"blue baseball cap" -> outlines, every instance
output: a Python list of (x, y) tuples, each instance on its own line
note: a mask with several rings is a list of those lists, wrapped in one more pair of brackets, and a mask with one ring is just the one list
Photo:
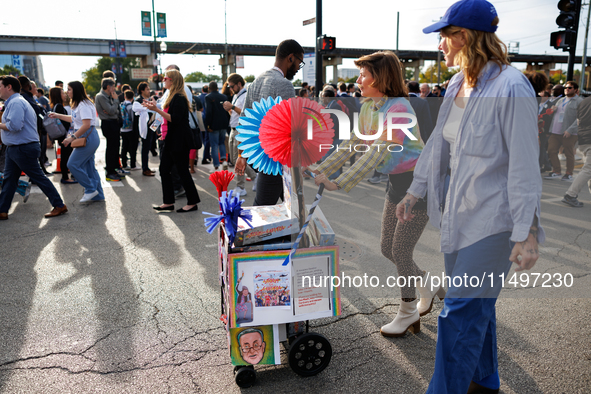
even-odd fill
[(446, 12), (441, 20), (423, 29), (424, 34), (437, 32), (446, 27), (451, 25), (468, 29), (493, 33), (497, 30), (497, 26), (492, 25), (493, 20), (497, 17), (497, 12), (493, 5), (489, 2), (485, 0), (462, 0), (453, 4)]

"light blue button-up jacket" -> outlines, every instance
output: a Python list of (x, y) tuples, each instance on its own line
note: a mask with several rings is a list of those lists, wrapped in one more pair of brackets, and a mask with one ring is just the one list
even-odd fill
[[(540, 223), (540, 203), (542, 187), (538, 164), (539, 150), (537, 135), (537, 115), (538, 107), (533, 89), (524, 75), (513, 67), (503, 66), (502, 71), (496, 63), (489, 61), (481, 73), (467, 103), (455, 143), (454, 161), (450, 160), (450, 144), (444, 140), (442, 132), (455, 97), (464, 81), (463, 72), (456, 74), (451, 80), (438, 116), (436, 127), (421, 155), (414, 171), (414, 180), (408, 192), (416, 197), (424, 197), (428, 190), (428, 213), (431, 223), (441, 230), (441, 251), (445, 253), (455, 252), (491, 235), (507, 231), (512, 231), (511, 241), (518, 242), (526, 240), (535, 215), (539, 224), (538, 243), (544, 242), (545, 235)], [(444, 183), (449, 164), (451, 169), (450, 186), (444, 203)]]

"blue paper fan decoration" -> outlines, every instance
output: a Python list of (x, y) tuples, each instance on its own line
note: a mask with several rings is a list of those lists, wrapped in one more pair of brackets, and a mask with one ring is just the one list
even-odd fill
[(253, 102), (253, 108), (244, 110), (246, 116), (240, 117), (238, 129), (239, 133), (236, 138), (241, 144), (237, 147), (243, 151), (241, 155), (247, 159), (247, 163), (257, 170), (269, 175), (282, 175), (282, 165), (278, 162), (272, 159), (266, 154), (261, 146), (259, 138), (259, 130), (262, 120), (271, 108), (283, 100), (280, 96), (275, 99), (269, 97), (258, 102)]
[(219, 199), (220, 209), (219, 213), (217, 215), (205, 212), (202, 214), (212, 216), (204, 219), (205, 225), (209, 234), (211, 234), (220, 223), (223, 223), (231, 245), (232, 244), (236, 235), (238, 227), (238, 219), (241, 218), (246, 224), (252, 228), (252, 215), (250, 211), (242, 208), (242, 205), (245, 200), (240, 200), (238, 196), (233, 194), (233, 190), (228, 192), (224, 191)]

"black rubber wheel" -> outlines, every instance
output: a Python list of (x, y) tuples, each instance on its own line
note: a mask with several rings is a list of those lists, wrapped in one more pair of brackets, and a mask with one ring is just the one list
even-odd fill
[(253, 386), (256, 380), (256, 372), (252, 366), (242, 366), (236, 371), (235, 367), (235, 381), (238, 386), (242, 388), (247, 388)]
[(327, 338), (320, 334), (314, 333), (305, 333), (297, 338), (291, 345), (289, 351), (288, 358), (290, 366), (294, 372), (302, 376), (313, 376), (324, 370), (330, 362), (332, 355), (332, 348)]

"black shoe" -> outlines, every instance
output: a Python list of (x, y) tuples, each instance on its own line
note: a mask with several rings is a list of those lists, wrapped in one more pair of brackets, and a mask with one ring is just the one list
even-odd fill
[(467, 394), (498, 394), (500, 390), (498, 389), (491, 389), (480, 385), (472, 381), (471, 381), (470, 385), (468, 389)]
[(151, 152), (153, 156), (153, 157), (157, 157), (158, 155), (158, 153), (154, 150), (152, 150)]
[(153, 206), (153, 209), (159, 212), (173, 212), (174, 210), (174, 205), (170, 205), (170, 206), (163, 207), (157, 206)]
[(198, 210), (198, 206), (196, 205), (191, 208), (187, 210), (185, 210), (182, 208), (178, 209), (176, 212), (180, 213), (184, 213), (189, 212), (196, 211)]
[(561, 201), (564, 203), (573, 207), (579, 208), (584, 206), (584, 204), (582, 202), (578, 201), (577, 197), (571, 197), (571, 196), (567, 194), (566, 193), (564, 197)]
[(209, 164), (211, 163), (211, 159), (202, 159), (201, 164), (206, 165), (204, 164)]
[(181, 188), (182, 189), (176, 190), (175, 190), (174, 194), (176, 199), (176, 197), (181, 197), (186, 195), (186, 194), (185, 190)]

